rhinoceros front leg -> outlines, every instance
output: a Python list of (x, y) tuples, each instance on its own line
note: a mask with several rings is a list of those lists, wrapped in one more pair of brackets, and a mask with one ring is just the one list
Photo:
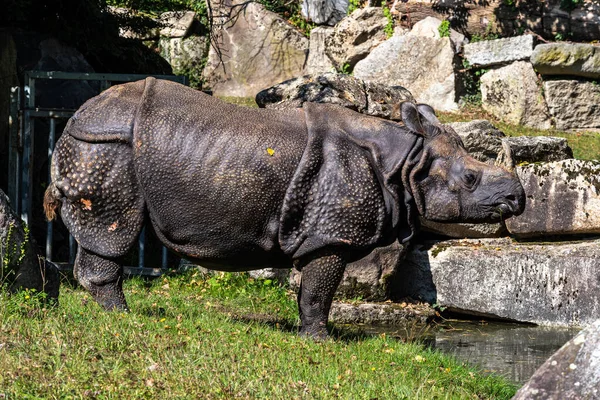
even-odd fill
[(301, 280), (300, 289), (298, 295), (298, 304), (301, 323), (300, 334), (312, 337), (316, 339), (323, 339), (327, 337), (327, 332), (326, 328), (328, 320), (329, 313), (335, 292), (342, 278), (345, 269), (346, 263), (341, 254), (328, 252), (315, 255), (308, 260), (302, 260), (300, 265), (301, 275)]
[(86, 250), (79, 246), (74, 267), (74, 275), (81, 285), (89, 291), (94, 299), (106, 310), (113, 310), (128, 311), (128, 307), (122, 290), (123, 274), (123, 266), (112, 259), (102, 257)]

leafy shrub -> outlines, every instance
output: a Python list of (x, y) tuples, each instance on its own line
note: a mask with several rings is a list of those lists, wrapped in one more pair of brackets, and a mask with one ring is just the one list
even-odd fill
[(438, 30), (440, 37), (450, 37), (450, 22), (447, 20), (443, 20), (440, 25), (439, 24)]

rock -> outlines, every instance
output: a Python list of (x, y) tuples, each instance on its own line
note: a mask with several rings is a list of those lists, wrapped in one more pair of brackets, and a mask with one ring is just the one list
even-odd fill
[(575, 399), (600, 399), (600, 320), (597, 320), (568, 342), (549, 358), (534, 374), (530, 379), (515, 395), (511, 400), (552, 400)]
[(600, 233), (600, 161), (586, 161), (570, 159), (561, 161), (543, 164), (535, 164), (517, 167), (516, 171), (523, 186), (527, 197), (525, 211), (520, 216), (510, 218), (505, 222), (510, 233), (520, 238), (541, 237), (546, 237), (550, 235), (593, 234)]
[(191, 86), (201, 86), (200, 82), (204, 65), (204, 61), (207, 55), (209, 43), (208, 38), (201, 36), (192, 36), (184, 38), (173, 38), (161, 37), (159, 41), (159, 49), (161, 56), (167, 60), (173, 68), (173, 72), (177, 75), (187, 75), (190, 79)]
[(378, 46), (363, 60), (357, 63), (354, 69), (354, 76), (371, 82), (402, 86), (408, 89), (415, 97), (417, 101), (428, 104), (437, 110), (444, 111), (452, 111), (458, 108), (456, 101), (456, 79), (454, 71), (455, 59), (454, 49), (448, 37), (438, 39), (408, 35), (402, 36), (393, 36)]
[[(561, 130), (578, 129), (596, 129), (600, 128), (600, 86), (596, 83), (587, 81), (567, 80), (548, 80), (544, 82), (544, 91), (549, 110), (555, 120), (556, 128)], [(600, 63), (600, 56), (598, 60)]]
[(412, 94), (402, 87), (391, 87), (381, 84), (366, 83), (350, 75), (331, 73), (315, 76), (311, 75), (298, 78), (274, 86), (257, 94), (256, 101), (259, 107), (280, 109), (301, 107), (306, 102), (334, 103), (362, 113), (388, 119), (401, 119), (395, 113), (398, 104), (404, 101), (413, 101)]
[[(439, 28), (442, 22), (440, 19), (433, 17), (426, 17), (426, 18), (416, 23), (408, 34), (416, 36), (426, 37), (440, 39), (441, 37), (439, 32)], [(462, 51), (463, 47), (468, 41), (464, 35), (450, 28), (450, 39), (456, 53), (460, 53)]]
[(10, 207), (7, 196), (0, 189), (0, 261), (0, 285), (7, 283), (12, 292), (25, 289), (33, 289), (37, 291), (46, 293), (49, 299), (57, 301), (59, 293), (59, 275), (57, 270), (39, 255), (35, 242), (30, 238), (28, 230)]
[(171, 11), (160, 14), (159, 20), (164, 26), (160, 31), (160, 36), (172, 38), (180, 38), (186, 36), (193, 24), (196, 16), (196, 13), (192, 11)]
[(461, 138), (467, 151), (475, 158), (480, 161), (493, 165), (502, 149), (502, 139), (505, 135), (487, 120), (475, 120), (467, 122), (458, 122), (446, 124), (454, 129)]
[(398, 296), (408, 296), (414, 299), (436, 304), (449, 310), (478, 316), (555, 326), (578, 326), (590, 324), (600, 316), (600, 277), (598, 273), (598, 260), (600, 256), (600, 240), (556, 243), (519, 243), (507, 238), (499, 239), (456, 240), (418, 244), (410, 251), (399, 267), (399, 274), (403, 277), (396, 292)]
[(531, 57), (531, 61), (537, 72), (547, 75), (572, 75), (585, 77), (595, 79), (600, 77), (600, 47), (589, 44), (556, 42), (556, 43), (541, 44), (536, 46)]
[(331, 59), (327, 56), (325, 48), (326, 48), (325, 43), (327, 36), (331, 34), (334, 28), (324, 27), (318, 27), (311, 30), (309, 42), (309, 51), (305, 69), (304, 70), (305, 75), (329, 73), (335, 71), (335, 68)]
[(311, 21), (318, 25), (328, 25), (333, 26), (344, 18), (348, 12), (349, 0), (303, 0), (302, 3), (301, 10), (302, 16), (306, 19)]
[(512, 137), (502, 138), (502, 150), (498, 156), (497, 165), (503, 165), (509, 169), (513, 169), (518, 165), (524, 163), (531, 163), (559, 161), (573, 158), (573, 153), (565, 138), (539, 136), (533, 137), (521, 136), (523, 137)]
[(487, 67), (496, 65), (507, 64), (516, 61), (527, 60), (531, 57), (534, 46), (534, 39), (533, 35), (518, 36), (493, 40), (487, 40), (466, 44), (464, 48), (464, 58), (468, 61), (471, 66), (482, 67)]
[[(392, 289), (395, 284), (394, 280), (399, 262), (405, 256), (406, 248), (396, 242), (386, 247), (377, 248), (371, 253), (362, 259), (347, 265), (344, 275), (335, 295), (345, 299), (359, 298), (369, 301), (384, 301), (390, 299)], [(290, 286), (295, 289), (300, 287), (301, 273), (293, 268), (290, 278)]]
[[(38, 80), (35, 85), (36, 107), (76, 109), (87, 100), (99, 93), (99, 87), (93, 85), (88, 81), (64, 80), (48, 80)], [(35, 65), (31, 70), (44, 71), (87, 72), (94, 72), (94, 70), (79, 51), (55, 39), (47, 39), (40, 41), (39, 46), (41, 56)]]
[(381, 7), (367, 7), (361, 9), (359, 8), (338, 23), (331, 34), (327, 36), (325, 44), (327, 54), (332, 61), (336, 69), (340, 71), (349, 72), (353, 69), (357, 62), (363, 59), (377, 46), (387, 39), (384, 30), (388, 22)]
[(420, 218), (421, 230), (450, 238), (455, 238), (459, 239), (466, 238), (496, 238), (506, 236), (507, 232), (505, 225), (502, 223), (482, 223), (478, 224), (460, 223), (441, 223), (427, 220), (423, 218)]
[(567, 32), (563, 33), (566, 35), (571, 34), (571, 40), (580, 41), (593, 41), (600, 37), (600, 5), (598, 2), (588, 1), (578, 3), (577, 7), (570, 12), (570, 25)]
[(435, 315), (435, 309), (423, 304), (391, 303), (364, 303), (354, 304), (334, 302), (331, 308), (329, 318), (330, 321), (338, 324), (400, 325), (408, 321), (425, 324), (431, 320)]
[(540, 82), (530, 63), (518, 61), (507, 66), (489, 71), (481, 76), (482, 107), (487, 111), (506, 122), (516, 125), (522, 125), (538, 129), (550, 129), (552, 125), (547, 106), (541, 91)]
[(218, 33), (215, 39), (218, 49), (211, 45), (204, 73), (207, 88), (212, 89), (214, 95), (221, 96), (254, 97), (259, 91), (302, 74), (309, 40), (276, 14), (266, 10), (261, 4), (254, 2), (241, 2), (241, 0), (226, 0), (222, 7), (212, 3), (213, 13), (224, 16), (215, 19), (214, 32)]

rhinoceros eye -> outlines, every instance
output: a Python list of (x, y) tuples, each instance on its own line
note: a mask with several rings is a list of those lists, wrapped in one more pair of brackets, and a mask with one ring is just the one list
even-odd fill
[(463, 177), (463, 181), (466, 187), (469, 189), (473, 188), (477, 182), (477, 175), (474, 171), (467, 170), (464, 175)]

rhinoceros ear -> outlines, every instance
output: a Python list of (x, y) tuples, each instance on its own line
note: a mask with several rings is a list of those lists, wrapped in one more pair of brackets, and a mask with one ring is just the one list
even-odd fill
[(425, 120), (432, 124), (437, 125), (435, 124), (440, 124), (440, 122), (435, 114), (435, 113), (434, 109), (430, 106), (426, 104), (419, 104), (416, 106), (420, 115), (425, 118)]
[(401, 112), (402, 120), (407, 128), (416, 133), (425, 136), (425, 131), (421, 122), (418, 110), (414, 103), (406, 101), (401, 104)]

